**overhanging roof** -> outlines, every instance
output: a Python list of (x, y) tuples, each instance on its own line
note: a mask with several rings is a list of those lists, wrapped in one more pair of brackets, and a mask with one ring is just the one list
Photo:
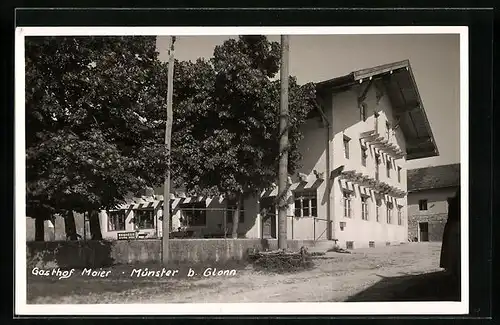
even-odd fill
[(368, 80), (378, 80), (382, 82), (385, 87), (388, 96), (391, 102), (394, 116), (398, 124), (402, 131), (406, 141), (406, 160), (430, 157), (439, 155), (435, 141), (416, 83), (409, 61), (409, 60), (401, 61), (356, 71), (346, 75), (317, 83), (317, 90), (320, 95), (325, 93), (326, 91), (339, 92)]

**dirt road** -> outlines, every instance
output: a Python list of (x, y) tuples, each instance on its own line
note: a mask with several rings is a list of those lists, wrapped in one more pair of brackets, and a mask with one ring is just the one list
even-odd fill
[[(128, 277), (85, 280), (73, 280), (73, 286), (66, 282), (64, 286), (60, 281), (42, 281), (38, 278), (28, 278), (28, 303), (173, 303), (184, 302), (195, 303), (212, 302), (329, 302), (362, 299), (376, 301), (385, 299), (377, 295), (388, 294), (384, 287), (398, 283), (404, 286), (403, 281), (411, 276), (426, 274), (438, 271), (440, 247), (440, 243), (410, 243), (405, 245), (353, 250), (353, 254), (328, 253), (315, 261), (315, 269), (291, 274), (272, 274), (254, 271), (250, 266), (237, 270), (235, 275), (198, 276), (191, 278), (163, 278), (151, 280), (135, 279)], [(366, 290), (377, 285), (379, 289), (371, 292)], [(364, 290), (370, 294), (363, 297)]]

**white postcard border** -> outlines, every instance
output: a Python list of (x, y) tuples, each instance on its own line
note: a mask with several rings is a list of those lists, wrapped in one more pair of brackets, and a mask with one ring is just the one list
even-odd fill
[[(430, 315), (467, 314), (469, 307), (469, 266), (468, 191), (469, 187), (468, 170), (468, 133), (469, 87), (468, 26), (385, 26), (321, 27), (253, 27), (17, 27), (15, 34), (15, 188), (15, 296), (15, 314), (20, 315), (400, 315), (411, 314)], [(31, 36), (130, 35), (176, 35), (180, 36), (239, 35), (244, 34), (287, 35), (325, 35), (334, 34), (351, 35), (364, 34), (368, 35), (391, 34), (460, 34), (460, 139), (461, 193), (461, 302), (338, 302), (290, 303), (235, 303), (157, 304), (113, 304), (35, 305), (26, 303), (27, 276), (26, 271), (26, 219), (24, 211), (26, 206), (25, 125), (25, 79), (24, 36)]]

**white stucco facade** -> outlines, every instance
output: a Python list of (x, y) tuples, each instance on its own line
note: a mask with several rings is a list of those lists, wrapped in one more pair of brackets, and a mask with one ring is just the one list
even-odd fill
[[(422, 158), (438, 154), (408, 61), (362, 70), (318, 84), (318, 112), (305, 122), (301, 129), (303, 137), (298, 146), (302, 157), (301, 166), (295, 174), (290, 176), (292, 197), (287, 215), (287, 239), (310, 240), (334, 240), (342, 247), (352, 248), (394, 244), (408, 241), (407, 175), (406, 158), (413, 159)], [(274, 199), (277, 194), (277, 188), (264, 191), (258, 196), (246, 198), (244, 204), (244, 220), (239, 227), (239, 237), (254, 238), (276, 238), (278, 226), (277, 213)], [(227, 208), (227, 202), (214, 199), (203, 199), (207, 210), (205, 223), (197, 228), (202, 236), (223, 234), (223, 213), (220, 209)], [(172, 229), (179, 225), (183, 213), (181, 208), (173, 208)], [(155, 227), (161, 230), (161, 208), (155, 214)], [(160, 230), (150, 230), (151, 236), (161, 236)], [(107, 231), (104, 236), (115, 237), (115, 232)], [(226, 234), (231, 235), (231, 226), (226, 224)], [(103, 229), (106, 229), (106, 217), (103, 213)], [(127, 222), (127, 231), (135, 228)]]
[[(395, 124), (392, 114), (392, 108), (387, 96), (383, 96), (378, 102), (373, 87), (368, 93), (365, 101), (367, 117), (366, 121), (361, 121), (357, 100), (361, 85), (350, 90), (333, 96), (333, 149), (332, 170), (344, 165), (344, 170), (352, 170), (375, 178), (376, 168), (375, 159), (376, 155), (380, 155), (379, 180), (406, 192), (406, 170), (404, 158), (395, 159), (389, 154), (370, 145), (366, 145), (366, 166), (362, 165), (360, 134), (367, 131), (376, 130), (387, 140), (405, 152), (405, 142), (400, 130), (392, 128)], [(333, 205), (334, 235), (341, 245), (349, 241), (353, 241), (355, 247), (368, 246), (371, 240), (376, 244), (406, 242), (407, 236), (406, 208), (407, 204), (406, 197), (398, 198), (387, 195), (382, 195), (378, 221), (376, 215), (376, 191), (361, 187), (351, 183), (336, 179), (333, 183)], [(343, 194), (346, 189), (353, 191), (351, 199), (352, 215), (349, 219), (344, 216), (344, 209)], [(368, 219), (363, 221), (361, 214), (361, 199), (363, 194), (367, 195)], [(387, 222), (387, 205), (391, 201), (394, 206), (390, 223)], [(349, 158), (345, 157), (344, 137), (349, 137)], [(391, 166), (389, 178), (387, 174), (386, 163), (388, 158), (390, 160)], [(398, 224), (398, 206), (401, 212), (401, 224)], [(386, 121), (390, 126), (388, 138), (386, 133)], [(341, 222), (346, 223), (341, 227)], [(378, 117), (373, 113), (379, 113)]]

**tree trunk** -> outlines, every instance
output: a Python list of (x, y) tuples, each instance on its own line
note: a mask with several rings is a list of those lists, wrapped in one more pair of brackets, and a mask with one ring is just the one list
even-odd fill
[(241, 197), (238, 195), (236, 199), (236, 209), (237, 210), (233, 211), (232, 224), (232, 237), (233, 239), (237, 239), (238, 238), (238, 234), (239, 218), (241, 206)]
[(100, 226), (100, 222), (99, 218), (98, 211), (94, 210), (89, 212), (89, 222), (90, 226), (91, 238), (93, 240), (102, 240), (102, 235)]
[(65, 231), (67, 240), (78, 240), (77, 236), (76, 227), (73, 211), (66, 211), (64, 218)]
[(38, 215), (35, 219), (35, 241), (44, 241), (45, 230), (44, 223), (45, 219), (43, 215)]

